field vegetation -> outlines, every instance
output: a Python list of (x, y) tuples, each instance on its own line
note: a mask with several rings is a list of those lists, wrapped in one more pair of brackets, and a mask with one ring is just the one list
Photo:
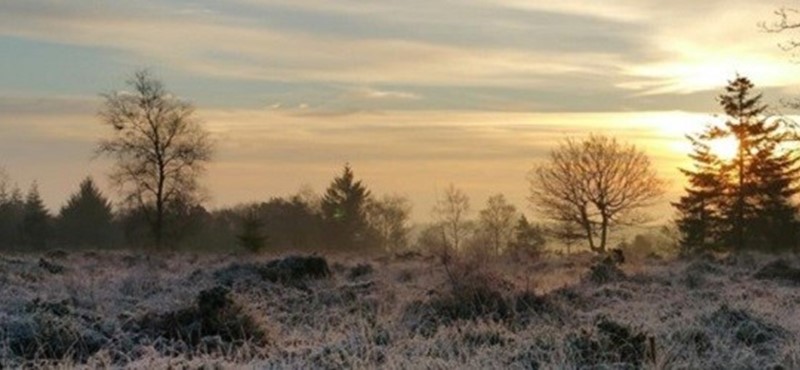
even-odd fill
[(38, 255), (4, 254), (0, 261), (0, 362), (9, 367), (43, 367), (218, 368), (241, 367), (274, 368), (505, 368), (528, 369), (567, 368), (731, 368), (797, 368), (800, 364), (798, 340), (800, 309), (800, 258), (794, 255), (708, 254), (690, 260), (656, 256), (630, 258), (622, 264), (589, 254), (545, 255), (538, 258), (452, 259), (446, 264), (437, 257), (416, 252), (370, 258), (349, 255), (299, 256), (176, 253), (147, 256), (123, 252), (55, 252)]

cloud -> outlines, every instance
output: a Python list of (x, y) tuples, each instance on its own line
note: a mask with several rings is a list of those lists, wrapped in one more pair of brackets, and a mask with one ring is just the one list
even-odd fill
[(397, 100), (417, 100), (421, 99), (421, 96), (417, 94), (409, 92), (386, 90), (382, 90), (371, 88), (360, 88), (354, 90), (351, 95), (356, 98), (369, 99), (376, 99), (380, 100), (384, 99)]
[[(402, 82), (420, 85), (535, 85), (549, 76), (580, 73), (597, 73), (620, 62), (614, 54), (596, 50), (587, 52), (580, 49), (566, 53), (550, 47), (542, 50), (510, 46), (498, 48), (490, 41), (471, 45), (458, 42), (458, 36), (446, 41), (406, 36), (411, 29), (402, 29), (396, 36), (370, 37), (279, 28), (256, 23), (253, 18), (226, 15), (182, 16), (167, 17), (169, 10), (153, 4), (132, 11), (128, 8), (75, 6), (36, 7), (23, 2), (13, 1), (3, 6), (7, 9), (0, 14), (0, 34), (77, 45), (119, 49), (202, 74), (232, 78), (284, 81), (310, 81), (388, 83)], [(471, 18), (470, 22), (454, 25), (468, 30), (470, 25), (482, 19)], [(546, 37), (532, 37), (559, 44), (556, 34)], [(515, 39), (523, 39), (524, 33), (516, 32)], [(492, 34), (484, 32), (472, 36)], [(470, 40), (469, 34), (462, 40)]]

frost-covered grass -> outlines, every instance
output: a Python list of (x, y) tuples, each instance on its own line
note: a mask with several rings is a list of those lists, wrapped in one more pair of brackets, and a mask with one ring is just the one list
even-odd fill
[[(0, 364), (10, 367), (110, 367), (155, 368), (208, 366), (226, 368), (522, 368), (686, 368), (709, 369), (752, 368), (800, 368), (800, 284), (793, 280), (800, 257), (750, 255), (706, 257), (689, 261), (652, 259), (622, 264), (622, 272), (598, 267), (590, 255), (550, 256), (535, 260), (459, 261), (444, 266), (434, 258), (418, 257), (407, 259), (326, 256), (331, 274), (310, 276), (276, 275), (265, 266), (281, 256), (172, 254), (145, 258), (133, 252), (76, 252), (65, 255), (0, 255)], [(769, 274), (757, 272), (767, 265)]]

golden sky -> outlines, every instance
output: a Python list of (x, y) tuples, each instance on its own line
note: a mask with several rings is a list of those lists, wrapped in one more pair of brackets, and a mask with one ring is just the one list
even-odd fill
[(474, 211), (492, 194), (502, 192), (521, 208), (527, 209), (527, 173), (559, 139), (596, 132), (616, 135), (645, 149), (671, 186), (658, 211), (669, 213), (667, 203), (678, 195), (683, 184), (676, 167), (687, 164), (684, 134), (699, 129), (719, 110), (714, 97), (737, 72), (750, 77), (770, 104), (798, 95), (799, 66), (776, 45), (792, 36), (764, 33), (756, 24), (776, 20), (773, 11), (786, 4), (775, 1), (658, 1), (650, 0), (572, 1), (416, 0), (402, 1), (310, 0), (154, 1), (123, 2), (10, 0), (0, 3), (0, 164), (23, 189), (36, 179), (47, 204), (56, 211), (85, 175), (92, 174), (104, 185), (109, 162), (91, 159), (95, 142), (109, 131), (96, 118), (101, 93), (124, 88), (124, 81), (136, 68), (149, 67), (173, 92), (197, 105), (197, 116), (212, 133), (218, 150), (206, 176), (211, 208), (291, 194), (305, 184), (321, 192), (346, 161), (375, 193), (400, 193), (412, 198), (415, 220), (426, 220), (436, 194), (451, 182), (471, 195)]

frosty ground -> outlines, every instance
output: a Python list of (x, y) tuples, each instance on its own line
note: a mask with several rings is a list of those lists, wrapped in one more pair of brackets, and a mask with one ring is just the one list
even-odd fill
[(566, 256), (550, 255), (533, 259), (453, 260), (445, 264), (439, 258), (415, 253), (369, 258), (340, 255), (321, 256), (157, 254), (149, 257), (133, 252), (52, 252), (40, 254), (5, 254), (0, 258), (0, 367), (261, 368), (475, 368), (547, 369), (552, 368), (683, 368), (722, 369), (745, 368), (800, 368), (800, 282), (799, 257), (792, 255), (707, 255), (691, 259), (638, 258), (619, 265), (585, 254)]

